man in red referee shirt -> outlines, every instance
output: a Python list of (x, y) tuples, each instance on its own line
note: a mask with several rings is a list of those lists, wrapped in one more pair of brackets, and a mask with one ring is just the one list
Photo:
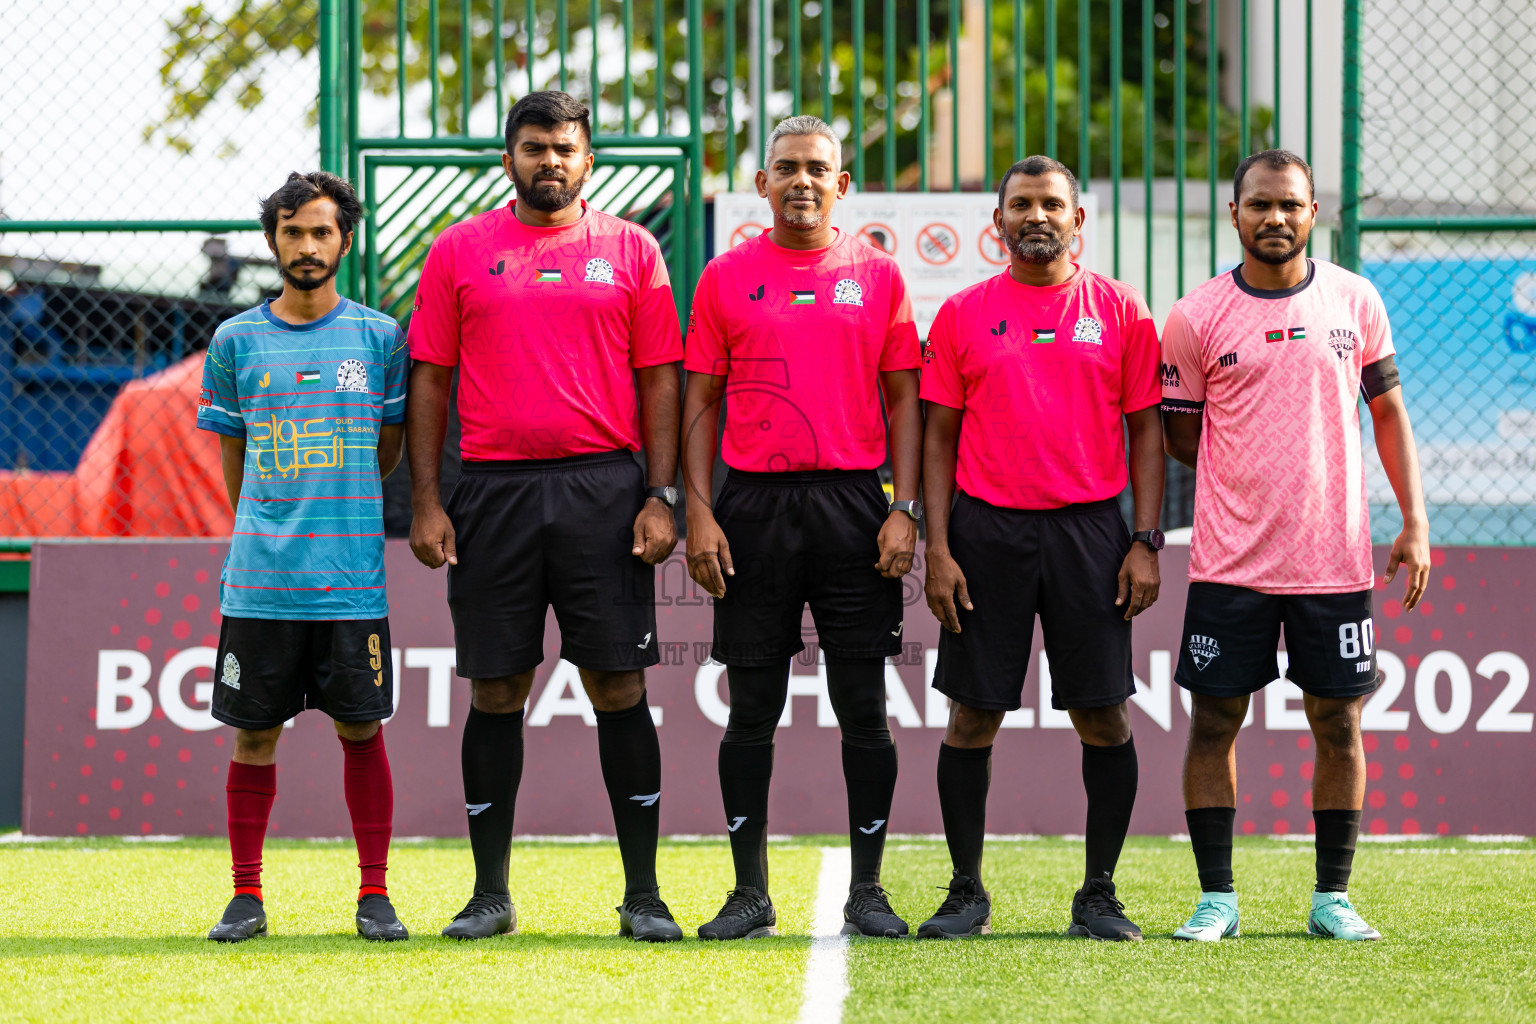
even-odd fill
[[(678, 445), (681, 341), (673, 295), (659, 246), (645, 229), (590, 208), (578, 197), (593, 167), (588, 110), (565, 92), (541, 92), (520, 99), (507, 116), (504, 167), (517, 192), (516, 201), (448, 228), (433, 244), (424, 266), (408, 336), (413, 360), (407, 415), (414, 516), (410, 541), (419, 560), (433, 568), (448, 562), (448, 599), (455, 626), (458, 673), (471, 679), (473, 696), (461, 746), (466, 804), (476, 875), (474, 897), (443, 934), (474, 939), (516, 930), (507, 877), (514, 806), (522, 769), (524, 708), (542, 652), (546, 610), (553, 605), (562, 633), (561, 657), (576, 664), (596, 714), (599, 754), (625, 867), (626, 893), (619, 911), (621, 933), (650, 941), (676, 940), (682, 935), (656, 890), (655, 863), (661, 781), (660, 748), (645, 694), (644, 668), (658, 663), (653, 570), (677, 542), (673, 514)], [(457, 366), (463, 475), (444, 509), (439, 493), (439, 463), (446, 425), (449, 385)], [(644, 473), (631, 455), (643, 442), (648, 460)]]
[[(924, 492), (929, 512), (926, 589), (930, 606), (943, 625), (933, 686), (951, 698), (951, 713), (937, 768), (939, 796), (954, 871), (948, 897), (917, 935), (948, 938), (990, 931), (990, 898), (979, 880), (991, 751), (1005, 712), (1019, 708), (1037, 612), (1049, 661), (1052, 706), (1067, 711), (1082, 743), (1082, 774), (1088, 799), (1085, 880), (1072, 901), (1070, 935), (1108, 940), (1141, 940), (1140, 930), (1125, 917), (1111, 878), (1128, 828), (1139, 773), (1126, 701), (1133, 693), (1130, 619), (1157, 600), (1163, 463), (1156, 331), (1147, 306), (1133, 288), (1073, 264), (1069, 250), (1085, 219), (1074, 174), (1055, 159), (1036, 155), (1013, 165), (1001, 178), (995, 223), (1011, 254), (1005, 271), (946, 300), (930, 332), (922, 388), (926, 409)], [(1115, 500), (1127, 482), (1127, 427), (1136, 533), (1128, 533)]]
[[(829, 695), (843, 735), (842, 758), (848, 794), (852, 871), (844, 932), (893, 937), (908, 932), (879, 885), (879, 870), (898, 765), (886, 718), (885, 657), (901, 652), (902, 576), (912, 567), (917, 531), (922, 423), (918, 397), (919, 345), (900, 269), (889, 256), (830, 226), (833, 206), (849, 187), (837, 135), (820, 119), (800, 115), (778, 124), (756, 186), (772, 207), (774, 228), (712, 259), (697, 286), (687, 342), (686, 461), (689, 572), (715, 598), (714, 657), (727, 665), (731, 712), (719, 753), (719, 770), (737, 882), (717, 917), (699, 928), (701, 939), (731, 939), (773, 934), (777, 917), (767, 894), (766, 835), (774, 731), (785, 705), (792, 656), (802, 650), (801, 617), (808, 602), (826, 660)], [(722, 455), (731, 472), (713, 508), (710, 501), (721, 398), (728, 407)], [(888, 453), (882, 394), (889, 423), (895, 502), (888, 504), (876, 472)]]

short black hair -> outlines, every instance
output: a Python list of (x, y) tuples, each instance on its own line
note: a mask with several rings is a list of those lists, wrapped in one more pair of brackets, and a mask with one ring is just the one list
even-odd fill
[(1074, 211), (1078, 208), (1080, 195), (1079, 184), (1074, 174), (1066, 165), (1046, 155), (1031, 155), (1015, 163), (1004, 172), (998, 186), (998, 206), (1001, 210), (1005, 204), (1007, 186), (1012, 176), (1019, 174), (1034, 177), (1055, 173), (1063, 175), (1069, 184), (1071, 199)]
[(261, 200), (260, 221), (264, 235), (275, 237), (280, 211), (287, 211), (292, 215), (304, 204), (320, 198), (330, 198), (337, 207), (336, 219), (339, 231), (344, 235), (351, 234), (364, 213), (354, 188), (346, 179), (324, 171), (315, 171), (309, 173), (291, 172), (282, 188)]
[(1300, 167), (1305, 173), (1309, 188), (1309, 196), (1315, 201), (1315, 187), (1312, 169), (1305, 159), (1291, 151), (1280, 149), (1271, 149), (1249, 155), (1239, 163), (1234, 173), (1233, 186), (1233, 203), (1240, 202), (1241, 185), (1249, 169), (1257, 164), (1272, 170), (1282, 170), (1290, 165)]
[(570, 123), (577, 123), (587, 148), (591, 149), (590, 111), (584, 104), (566, 92), (553, 90), (529, 93), (517, 102), (508, 113), (505, 125), (506, 150), (511, 153), (518, 129), (525, 124), (547, 129)]

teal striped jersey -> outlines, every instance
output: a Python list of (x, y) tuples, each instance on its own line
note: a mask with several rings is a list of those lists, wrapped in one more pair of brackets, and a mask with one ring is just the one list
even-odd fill
[(344, 299), (322, 319), (296, 326), (277, 319), (266, 302), (219, 325), (206, 356), (196, 426), (246, 441), (243, 481), (230, 549), (221, 576), (221, 610), (224, 615), (249, 618), (325, 620), (379, 618), (387, 615), (383, 553), (382, 489), (377, 454), (380, 426), (404, 422), (407, 354), (403, 331), (392, 317)]

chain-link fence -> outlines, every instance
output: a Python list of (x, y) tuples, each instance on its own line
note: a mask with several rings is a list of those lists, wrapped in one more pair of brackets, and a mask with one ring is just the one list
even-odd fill
[[(1362, 270), (1379, 288), (1391, 314), (1405, 394), (1417, 437), (1433, 538), (1436, 543), (1536, 544), (1536, 60), (1536, 7), (1524, 0), (1446, 4), (1428, 0), (1381, 0), (1363, 5), (1361, 55), (1362, 129), (1361, 160)], [(1367, 453), (1368, 486), (1376, 540), (1389, 541), (1401, 526), (1396, 501), (1374, 455)]]

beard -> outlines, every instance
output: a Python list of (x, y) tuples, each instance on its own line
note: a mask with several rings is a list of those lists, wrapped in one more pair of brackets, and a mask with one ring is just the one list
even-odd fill
[[(284, 282), (298, 291), (312, 291), (320, 288), (335, 277), (339, 268), (339, 261), (335, 264), (327, 264), (317, 259), (304, 259), (291, 262), (282, 268), (281, 273)], [(299, 276), (298, 269), (307, 267), (320, 269), (324, 272), (317, 276), (307, 277)]]
[[(1260, 262), (1271, 265), (1283, 265), (1295, 259), (1305, 251), (1308, 240), (1307, 234), (1269, 232), (1256, 236), (1250, 244), (1246, 239), (1243, 243), (1244, 250)], [(1280, 238), (1292, 243), (1290, 247), (1282, 252), (1277, 252), (1261, 248), (1259, 243), (1268, 238)]]
[[(518, 202), (526, 204), (530, 208), (544, 212), (556, 212), (564, 209), (579, 199), (585, 181), (578, 180), (572, 185), (566, 178), (554, 172), (543, 171), (536, 174), (531, 181), (526, 182), (514, 172), (513, 180)], [(559, 183), (553, 188), (541, 188), (536, 186), (542, 181), (553, 181)]]
[(1070, 246), (1070, 237), (1048, 230), (1049, 238), (1035, 237), (1026, 239), (1023, 232), (1013, 236), (1006, 236), (1008, 249), (1013, 256), (1024, 262), (1039, 264), (1047, 264), (1055, 262), (1068, 253)]
[[(785, 194), (779, 214), (785, 223), (796, 228), (818, 228), (825, 220), (823, 209), (823, 197), (813, 191), (792, 191)], [(813, 204), (813, 209), (803, 210), (791, 208), (788, 204), (791, 199), (809, 199)]]

